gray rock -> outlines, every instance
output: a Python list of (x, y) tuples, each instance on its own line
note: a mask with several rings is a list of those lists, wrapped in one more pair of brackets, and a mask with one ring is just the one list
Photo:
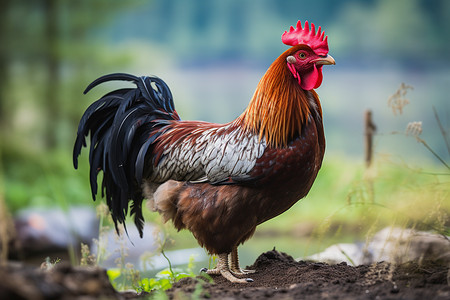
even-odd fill
[(29, 208), (19, 211), (14, 219), (16, 234), (21, 251), (26, 255), (29, 253), (67, 249), (70, 246), (79, 246), (80, 242), (90, 244), (93, 238), (98, 237), (99, 224), (95, 211), (92, 207), (71, 207), (67, 212), (59, 208), (52, 209), (46, 208)]
[(387, 227), (375, 234), (373, 238), (367, 243), (341, 244), (332, 245), (320, 253), (315, 254), (305, 258), (310, 260), (327, 262), (332, 264), (341, 262), (343, 261), (353, 265), (368, 264), (383, 261), (400, 264), (408, 261), (426, 259), (440, 260), (445, 264), (450, 264), (450, 243), (449, 238), (441, 235), (420, 231), (395, 227)]

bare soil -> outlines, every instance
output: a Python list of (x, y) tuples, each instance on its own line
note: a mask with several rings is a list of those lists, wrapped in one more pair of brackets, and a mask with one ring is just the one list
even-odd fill
[[(176, 283), (167, 293), (170, 299), (262, 299), (266, 298), (283, 299), (444, 299), (450, 299), (449, 267), (439, 261), (414, 261), (399, 265), (381, 262), (371, 265), (364, 265), (355, 267), (342, 263), (335, 265), (303, 261), (297, 262), (290, 256), (274, 249), (260, 255), (252, 266), (246, 267), (257, 271), (251, 275), (255, 282), (244, 284), (234, 284), (227, 281), (220, 276), (213, 276), (214, 283), (208, 283), (200, 278), (185, 278)], [(12, 263), (0, 268), (0, 299), (137, 299), (152, 296), (147, 294), (137, 294), (133, 292), (119, 293), (112, 288), (104, 270), (98, 268), (80, 267), (72, 267), (68, 264), (60, 263), (48, 271)]]
[(201, 297), (215, 299), (262, 299), (266, 298), (283, 299), (428, 299), (450, 299), (450, 289), (448, 276), (449, 268), (436, 261), (411, 262), (396, 266), (382, 262), (372, 265), (364, 265), (355, 267), (342, 263), (335, 265), (303, 261), (297, 262), (290, 256), (284, 253), (273, 250), (260, 255), (252, 266), (247, 268), (256, 270), (256, 274), (250, 274), (254, 282), (245, 284), (232, 284), (220, 276), (214, 277), (215, 284), (203, 284), (201, 289), (199, 285), (199, 281), (189, 278), (182, 279), (167, 292), (170, 298), (178, 298), (183, 294), (189, 295), (201, 292)]

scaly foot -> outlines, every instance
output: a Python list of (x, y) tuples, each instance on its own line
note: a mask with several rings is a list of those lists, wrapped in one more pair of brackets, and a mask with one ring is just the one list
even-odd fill
[(239, 262), (237, 246), (236, 248), (235, 246), (229, 256), (230, 270), (233, 274), (240, 276), (240, 275), (244, 275), (251, 274), (257, 272), (254, 270), (249, 270), (241, 269), (240, 266)]
[(228, 258), (228, 254), (226, 253), (222, 253), (224, 254), (219, 254), (219, 257), (218, 262), (216, 268), (212, 269), (202, 269), (201, 271), (205, 272), (210, 275), (221, 275), (225, 278), (231, 282), (236, 283), (242, 283), (253, 282), (253, 279), (249, 278), (238, 278), (233, 275), (229, 267)]

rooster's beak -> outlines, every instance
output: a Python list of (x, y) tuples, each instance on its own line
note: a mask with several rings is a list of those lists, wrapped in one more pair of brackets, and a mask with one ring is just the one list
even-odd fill
[(336, 64), (334, 58), (330, 55), (326, 55), (328, 56), (322, 57), (313, 61), (316, 65), (334, 65)]

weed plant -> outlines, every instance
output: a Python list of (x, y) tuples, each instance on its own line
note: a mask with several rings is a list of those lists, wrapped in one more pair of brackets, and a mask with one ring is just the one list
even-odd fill
[[(159, 222), (154, 231), (152, 236), (158, 247), (153, 253), (146, 253), (142, 256), (144, 268), (149, 265), (151, 258), (160, 253), (167, 261), (168, 267), (160, 271), (152, 278), (142, 277), (141, 271), (136, 268), (133, 264), (125, 262), (128, 255), (128, 250), (124, 241), (127, 237), (122, 226), (118, 228), (120, 233), (117, 237), (120, 246), (116, 251), (120, 254), (115, 261), (116, 267), (107, 270), (107, 274), (114, 288), (119, 291), (134, 290), (139, 293), (144, 292), (152, 293), (152, 299), (165, 299), (164, 291), (172, 287), (173, 284), (179, 280), (186, 277), (195, 277), (198, 275), (194, 273), (195, 265), (194, 256), (190, 257), (189, 262), (186, 269), (174, 268), (170, 260), (165, 253), (165, 248), (174, 242), (167, 231), (167, 226)], [(81, 245), (81, 265), (98, 265), (112, 254), (107, 252), (107, 234), (114, 227), (106, 204), (101, 204), (97, 206), (97, 213), (100, 220), (99, 236), (98, 240), (93, 240), (97, 247), (97, 255), (93, 254), (90, 250), (88, 245)], [(211, 282), (211, 278), (205, 275), (204, 280), (199, 279), (199, 291), (204, 282)]]

